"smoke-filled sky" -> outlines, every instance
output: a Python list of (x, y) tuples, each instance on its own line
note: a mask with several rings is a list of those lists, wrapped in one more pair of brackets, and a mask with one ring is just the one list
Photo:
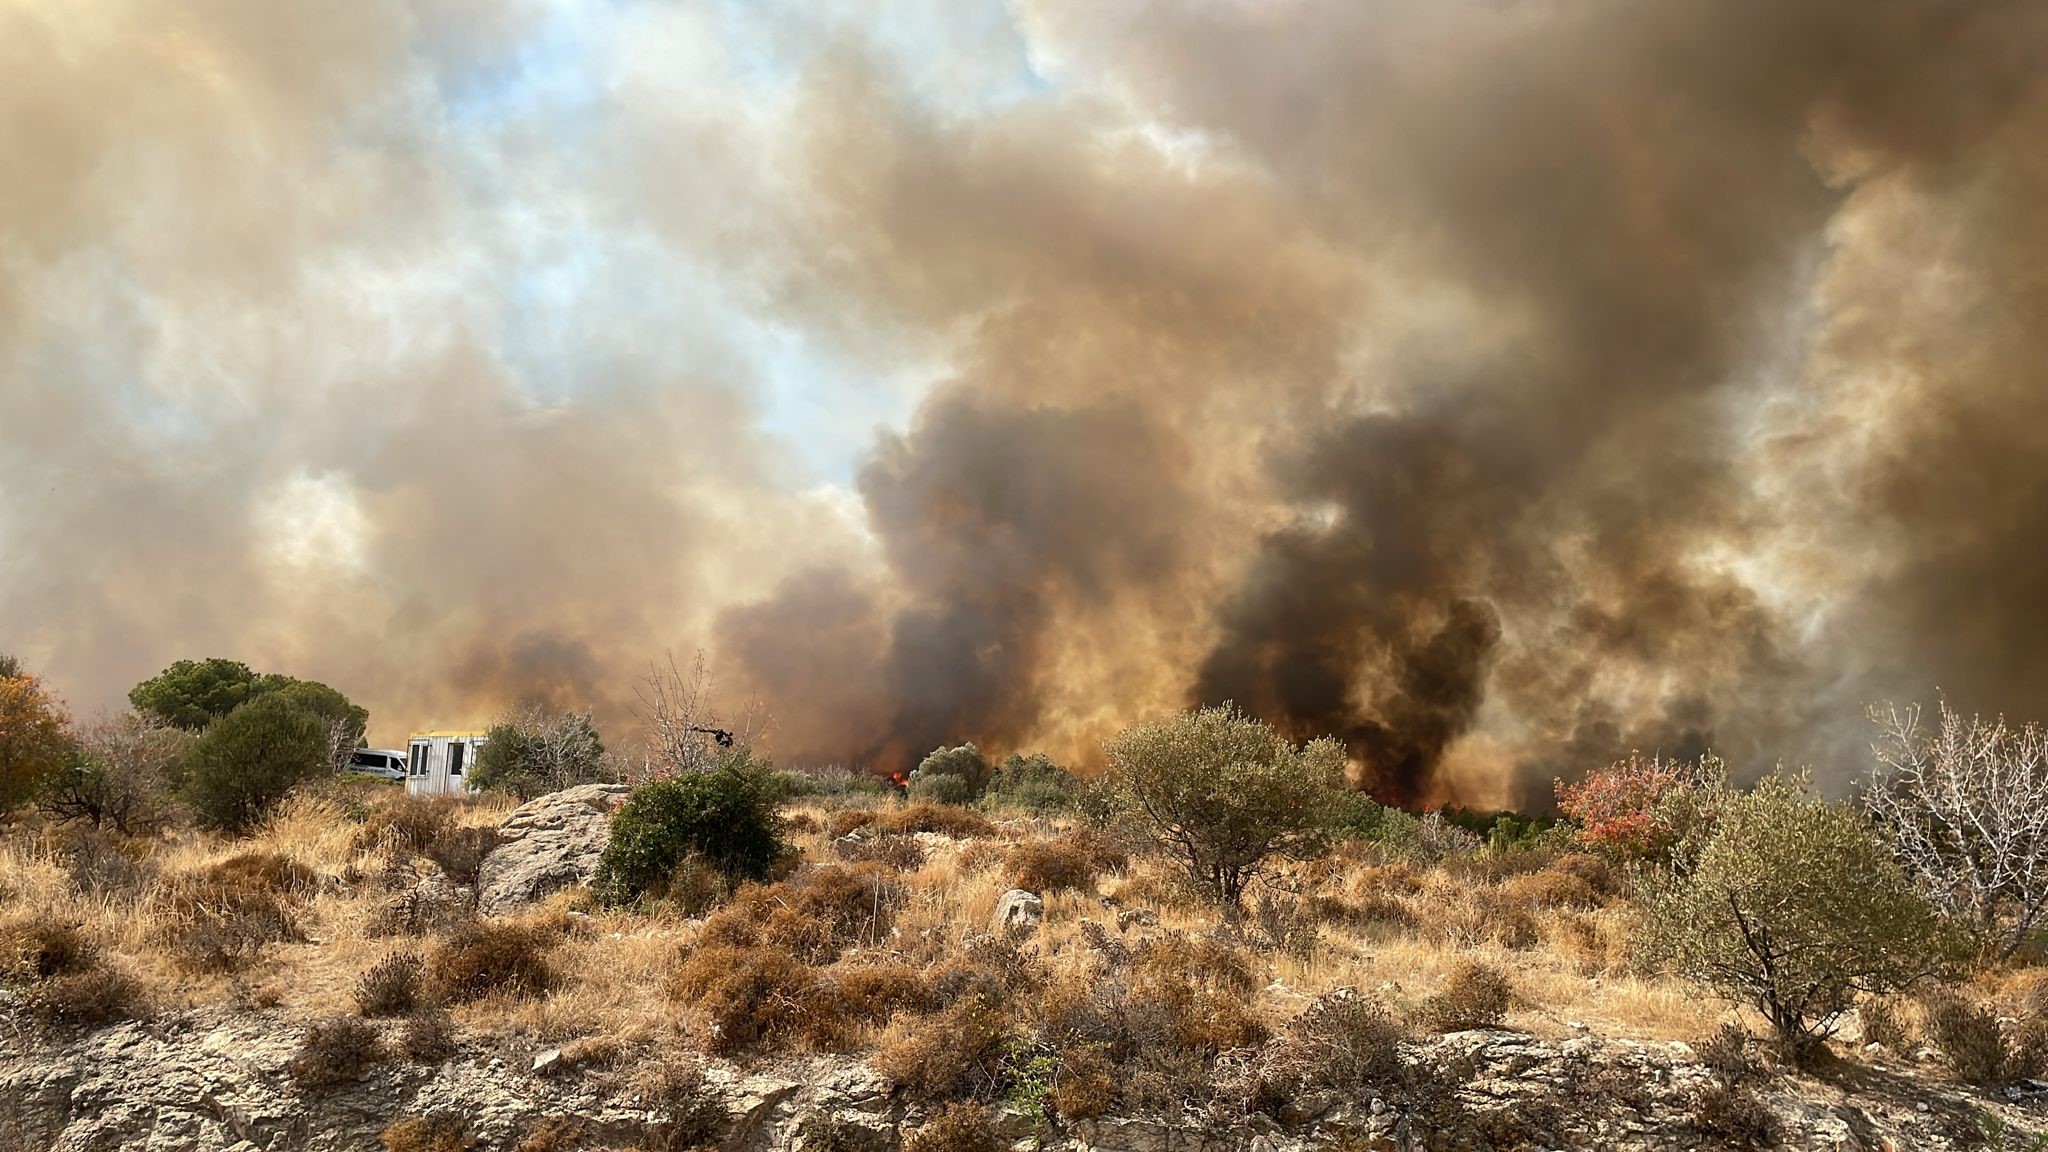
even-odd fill
[(1390, 798), (1515, 803), (1629, 748), (1811, 763), (1837, 782), (1858, 768), (1862, 703), (1945, 693), (1962, 709), (2048, 716), (2048, 8), (2030, 0), (1419, 0), (672, 2), (534, 0), (0, 0), (0, 640), (88, 713), (177, 658), (219, 655), (333, 684), (372, 709), (372, 739), (487, 719), (518, 698), (594, 708), (620, 734), (648, 660), (707, 647), (725, 695), (769, 704), (779, 759), (894, 767), (945, 740), (1079, 759), (1119, 725), (1193, 703), (1233, 699), (1294, 735), (1341, 734), (1366, 784)]

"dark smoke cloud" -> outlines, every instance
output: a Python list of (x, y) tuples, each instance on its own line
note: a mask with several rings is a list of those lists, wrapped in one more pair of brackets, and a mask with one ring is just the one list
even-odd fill
[[(1194, 702), (1234, 699), (1292, 733), (1346, 738), (1364, 786), (1407, 801), (1542, 802), (1549, 781), (1630, 749), (1814, 761), (1837, 782), (1860, 764), (1860, 703), (1946, 689), (1962, 707), (2037, 715), (2048, 690), (2048, 386), (2048, 208), (2048, 10), (2012, 0), (1740, 0), (1711, 4), (1224, 3), (1117, 6), (1038, 0), (930, 23), (839, 8), (756, 16), (751, 39), (708, 8), (624, 5), (579, 41), (539, 4), (202, 5), (152, 21), (8, 7), (0, 22), (0, 579), (0, 636), (88, 704), (176, 658), (218, 653), (336, 682), (394, 724), (465, 722), (532, 695), (626, 719), (633, 676), (664, 649), (710, 644), (726, 693), (767, 699), (784, 759), (900, 766), (942, 741), (1043, 749), (1084, 762), (1118, 725)], [(759, 350), (796, 332), (837, 388), (906, 391), (855, 470), (819, 478), (820, 446), (788, 431), (785, 368)], [(538, 57), (568, 52), (575, 77), (505, 106), (494, 85)]]

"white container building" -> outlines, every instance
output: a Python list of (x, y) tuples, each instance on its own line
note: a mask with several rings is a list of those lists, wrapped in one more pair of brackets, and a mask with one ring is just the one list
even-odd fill
[(410, 795), (467, 795), (470, 790), (465, 777), (487, 737), (484, 731), (430, 731), (415, 733), (409, 738), (406, 787)]

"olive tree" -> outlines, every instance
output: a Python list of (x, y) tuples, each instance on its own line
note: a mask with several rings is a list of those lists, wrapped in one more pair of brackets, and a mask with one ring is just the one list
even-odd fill
[(467, 779), (473, 789), (503, 791), (523, 801), (572, 786), (609, 780), (614, 774), (605, 758), (605, 749), (589, 712), (548, 713), (537, 707), (526, 707), (506, 716), (491, 727)]
[(1828, 1036), (1859, 992), (1884, 993), (1946, 969), (1955, 958), (1955, 935), (1911, 878), (1894, 861), (1890, 848), (1861, 812), (1811, 796), (1803, 779), (1771, 776), (1748, 791), (1724, 795), (1715, 826), (1689, 872), (1662, 870), (1642, 874), (1638, 890), (1645, 920), (1639, 944), (1648, 959), (1713, 986), (1729, 998), (1754, 1006), (1799, 1053)]
[(1238, 905), (1249, 881), (1276, 855), (1308, 853), (1322, 848), (1331, 813), (1342, 794), (1346, 756), (1342, 745), (1326, 737), (1296, 748), (1265, 725), (1227, 704), (1182, 713), (1166, 720), (1130, 727), (1104, 743), (1110, 782), (1122, 807), (1137, 817), (1136, 826), (1177, 859), (1197, 886), (1228, 905)]
[(1881, 735), (1872, 747), (1880, 766), (1864, 798), (1871, 813), (1887, 828), (1900, 861), (1926, 881), (1932, 897), (1946, 912), (1968, 920), (1993, 952), (2006, 957), (2020, 946), (2048, 912), (2048, 736), (2035, 724), (2012, 728), (2003, 721), (1961, 717), (1943, 702), (1932, 730), (1922, 726), (1920, 708), (1875, 707), (1869, 712)]
[(267, 694), (250, 701), (212, 723), (194, 742), (186, 758), (185, 795), (200, 825), (237, 834), (255, 826), (296, 783), (325, 770), (330, 737), (323, 718), (279, 694)]

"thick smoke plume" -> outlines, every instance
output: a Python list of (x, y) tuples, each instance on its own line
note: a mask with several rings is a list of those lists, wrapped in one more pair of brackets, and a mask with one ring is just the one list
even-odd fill
[(1407, 802), (1540, 803), (1550, 782), (1634, 747), (1684, 755), (1712, 745), (1752, 771), (1784, 757), (1839, 781), (1858, 766), (1860, 702), (1946, 690), (1961, 707), (2039, 715), (2048, 652), (2048, 280), (2048, 11), (2016, 0), (1734, 0), (1730, 2), (1019, 4), (768, 12), (742, 28), (709, 6), (627, 6), (600, 25), (509, 0), (345, 5), (209, 4), (172, 15), (0, 8), (0, 262), (0, 638), (91, 705), (180, 656), (223, 654), (331, 681), (371, 705), (374, 726), (468, 721), (520, 695), (591, 704), (622, 722), (633, 674), (664, 649), (708, 645), (729, 694), (760, 694), (777, 716), (779, 757), (898, 768), (942, 741), (1045, 750), (1084, 762), (1117, 725), (1191, 703), (1232, 699), (1294, 734), (1345, 738), (1363, 786)]

